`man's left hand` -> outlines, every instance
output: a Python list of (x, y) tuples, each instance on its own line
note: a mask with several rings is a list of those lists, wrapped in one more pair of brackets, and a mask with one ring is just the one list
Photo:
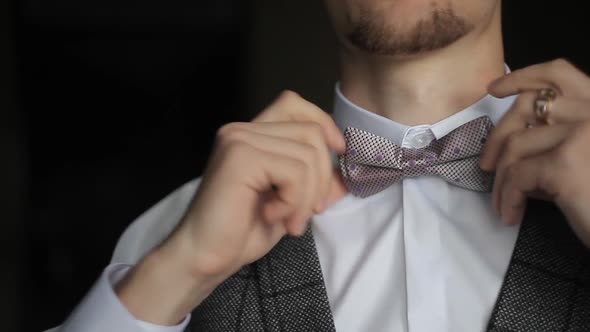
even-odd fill
[[(528, 197), (552, 200), (562, 211), (579, 238), (590, 248), (590, 78), (565, 60), (560, 59), (550, 62), (531, 66), (511, 73), (493, 82), (489, 88), (490, 94), (500, 98), (516, 94), (520, 94), (517, 100), (490, 135), (480, 162), (481, 169), (497, 172), (492, 196), (494, 207), (506, 224), (517, 224), (522, 221)], [(546, 122), (541, 122), (535, 113), (535, 104), (540, 89), (553, 89), (558, 95), (550, 106), (550, 112)]]

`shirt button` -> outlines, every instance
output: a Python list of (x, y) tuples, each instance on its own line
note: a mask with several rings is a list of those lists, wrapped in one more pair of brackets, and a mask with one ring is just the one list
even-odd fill
[(408, 130), (404, 139), (402, 146), (408, 148), (421, 148), (425, 147), (429, 144), (435, 139), (434, 135), (430, 129), (422, 127), (423, 128), (412, 128)]

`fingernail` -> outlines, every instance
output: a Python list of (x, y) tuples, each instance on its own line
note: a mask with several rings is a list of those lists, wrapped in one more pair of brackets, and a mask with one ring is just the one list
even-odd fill
[(315, 207), (314, 206), (313, 212), (318, 214), (323, 212), (323, 207), (322, 202), (318, 202)]
[(315, 209), (314, 207), (314, 212), (318, 214), (323, 213), (326, 208), (326, 201), (324, 198), (317, 203)]

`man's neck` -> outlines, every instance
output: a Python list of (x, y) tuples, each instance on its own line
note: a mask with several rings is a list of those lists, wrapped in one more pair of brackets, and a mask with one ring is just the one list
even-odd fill
[(489, 83), (505, 73), (500, 18), (500, 13), (483, 31), (475, 31), (446, 48), (415, 57), (403, 59), (394, 59), (367, 55), (342, 50), (341, 88), (344, 95), (354, 103), (370, 111), (406, 125), (432, 124), (464, 109), (486, 95)]

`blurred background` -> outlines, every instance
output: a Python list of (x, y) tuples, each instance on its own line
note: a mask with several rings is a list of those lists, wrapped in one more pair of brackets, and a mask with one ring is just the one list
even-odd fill
[[(225, 122), (249, 120), (283, 89), (293, 89), (325, 109), (330, 109), (337, 68), (335, 43), (321, 0), (202, 1), (174, 0), (164, 2), (120, 0), (4, 0), (0, 5), (0, 191), (1, 317), (2, 331), (39, 331), (58, 324), (66, 317), (108, 263), (118, 236), (137, 216), (175, 188), (200, 174), (207, 160), (215, 130)], [(586, 15), (573, 1), (537, 2), (534, 8), (528, 2), (506, 1), (504, 8), (507, 62), (513, 69), (557, 57), (567, 57), (587, 72), (590, 64), (590, 53), (584, 37), (590, 30)]]

